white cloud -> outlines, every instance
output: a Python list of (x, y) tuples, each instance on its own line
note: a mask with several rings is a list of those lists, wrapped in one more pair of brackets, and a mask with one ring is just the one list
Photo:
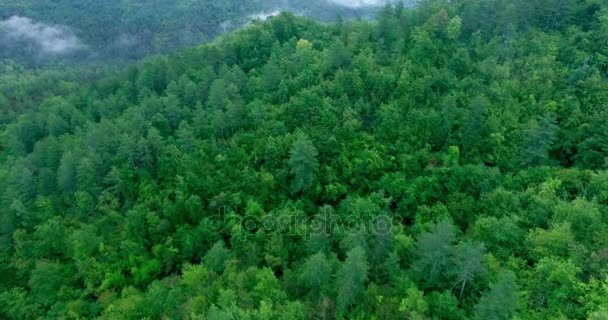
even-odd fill
[(40, 49), (42, 54), (59, 55), (65, 54), (73, 51), (82, 49), (85, 47), (77, 36), (69, 29), (63, 26), (53, 26), (31, 20), (30, 18), (18, 16), (13, 16), (8, 19), (0, 22), (0, 34), (4, 34), (5, 38), (15, 41), (22, 40), (33, 41)]
[(256, 20), (258, 19), (263, 21), (271, 17), (279, 15), (281, 11), (277, 10), (273, 11), (271, 11), (269, 12), (265, 11), (256, 13), (254, 14), (252, 14), (248, 17), (252, 20)]
[(390, 1), (388, 0), (327, 0), (328, 2), (342, 6), (352, 8), (368, 7), (373, 6), (379, 6), (384, 5)]

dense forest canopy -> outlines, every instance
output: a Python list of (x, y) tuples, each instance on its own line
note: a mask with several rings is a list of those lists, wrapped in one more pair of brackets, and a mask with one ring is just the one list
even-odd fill
[(0, 4), (0, 60), (9, 58), (33, 66), (47, 65), (51, 63), (71, 61), (129, 60), (153, 54), (172, 52), (181, 47), (197, 45), (204, 41), (209, 41), (222, 34), (248, 24), (251, 20), (264, 19), (271, 15), (277, 15), (280, 11), (287, 10), (323, 21), (333, 21), (338, 16), (345, 18), (370, 18), (380, 5), (390, 0), (362, 0), (357, 1), (331, 0), (188, 0), (175, 1), (155, 0), (65, 0), (43, 1), (4, 0)]
[[(6, 62), (0, 75), (0, 319), (608, 319), (608, 6), (600, 0), (424, 0), (412, 9), (400, 4), (384, 6), (374, 21), (340, 19), (329, 25), (287, 13), (251, 24), (210, 43), (147, 59), (100, 77), (94, 66), (30, 70)], [(106, 2), (80, 2), (84, 11)], [(158, 1), (158, 13), (169, 3)], [(40, 1), (38, 6), (62, 2)]]

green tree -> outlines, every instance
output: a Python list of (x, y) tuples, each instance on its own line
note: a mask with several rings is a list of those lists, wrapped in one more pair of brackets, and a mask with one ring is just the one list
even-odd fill
[(92, 154), (88, 157), (82, 158), (79, 162), (76, 168), (76, 173), (75, 173), (77, 185), (79, 190), (86, 191), (93, 195), (97, 195), (100, 191), (98, 187), (99, 180), (100, 176), (100, 169), (101, 164), (99, 159), (96, 154)]
[(57, 174), (57, 185), (65, 192), (70, 193), (75, 191), (77, 186), (76, 165), (76, 161), (75, 157), (72, 152), (66, 152), (61, 159)]
[(337, 41), (330, 47), (329, 52), (329, 69), (334, 70), (346, 67), (351, 64), (352, 60), (351, 54), (341, 41)]
[(536, 121), (532, 121), (530, 128), (526, 131), (526, 135), (524, 141), (524, 153), (523, 164), (529, 166), (546, 164), (549, 159), (549, 152), (555, 140), (558, 127), (555, 118), (551, 116), (545, 116)]
[(331, 274), (331, 267), (324, 253), (323, 252), (319, 252), (307, 258), (307, 259), (302, 267), (302, 271), (300, 277), (304, 284), (309, 288), (313, 289), (317, 289), (328, 282), (330, 278)]
[(575, 245), (575, 240), (572, 232), (570, 223), (566, 222), (552, 226), (549, 230), (539, 229), (530, 230), (526, 238), (526, 243), (529, 249), (530, 256), (538, 260), (550, 256), (560, 256), (565, 257), (569, 255), (573, 246)]
[(594, 311), (589, 314), (588, 320), (604, 320), (608, 319), (608, 307), (607, 307), (602, 308), (602, 309)]
[(446, 28), (446, 32), (448, 39), (455, 40), (459, 38), (461, 34), (462, 23), (462, 19), (458, 16), (456, 16), (449, 20), (447, 27)]
[(453, 257), (453, 262), (454, 266), (450, 268), (450, 271), (456, 279), (456, 284), (459, 288), (459, 298), (462, 299), (467, 284), (485, 273), (485, 265), (483, 255), (485, 248), (482, 243), (464, 242), (455, 247)]
[(453, 249), (453, 243), (456, 241), (457, 231), (456, 227), (448, 220), (444, 220), (432, 226), (429, 232), (425, 232), (418, 236), (415, 250), (417, 258), (412, 265), (413, 270), (418, 273), (421, 278), (426, 282), (428, 286), (442, 286), (442, 279), (446, 274), (450, 261), (450, 256)]
[(470, 157), (477, 155), (479, 151), (478, 148), (481, 144), (485, 136), (485, 127), (486, 113), (489, 103), (487, 99), (483, 96), (477, 96), (469, 104), (469, 108), (463, 120), (462, 139), (462, 150), (464, 154)]
[(290, 156), (288, 162), (290, 166), (293, 177), (291, 185), (291, 190), (295, 193), (308, 191), (312, 185), (319, 165), (317, 158), (318, 153), (311, 140), (304, 134), (299, 134), (299, 135), (294, 142), (290, 150)]
[(3, 186), (5, 199), (11, 202), (15, 199), (19, 200), (23, 203), (29, 203), (36, 197), (35, 181), (35, 177), (27, 160), (20, 159), (11, 164), (11, 170), (7, 172), (4, 180), (5, 186)]
[(519, 295), (518, 293), (519, 287), (516, 282), (516, 276), (510, 270), (499, 275), (498, 279), (495, 283), (491, 284), (489, 290), (483, 293), (477, 305), (475, 306), (474, 311), (475, 318), (481, 320), (508, 320), (513, 318), (519, 306)]
[(269, 63), (264, 66), (262, 73), (262, 80), (264, 87), (263, 87), (265, 92), (270, 92), (276, 89), (282, 81), (283, 77), (281, 69), (277, 66), (275, 62), (271, 60)]
[(7, 107), (8, 101), (7, 103), (7, 98), (2, 94), (0, 92), (0, 109), (3, 109)]
[(356, 302), (359, 295), (363, 292), (365, 284), (367, 280), (369, 267), (364, 249), (360, 247), (355, 247), (348, 252), (346, 260), (342, 264), (336, 276), (337, 302), (338, 308), (343, 311)]
[(428, 305), (424, 298), (423, 292), (422, 292), (415, 288), (410, 288), (406, 290), (407, 296), (406, 298), (402, 299), (399, 307), (399, 311), (407, 313), (410, 319), (424, 319), (428, 311)]
[(220, 273), (224, 271), (226, 262), (230, 256), (230, 250), (226, 248), (224, 242), (220, 240), (214, 244), (211, 248), (204, 256), (202, 260), (205, 266), (210, 270)]
[(531, 305), (532, 308), (538, 310), (543, 308), (547, 308), (556, 312), (562, 312), (566, 315), (570, 314), (577, 309), (576, 307), (578, 302), (576, 300), (580, 293), (581, 288), (577, 285), (581, 282), (578, 277), (581, 271), (580, 267), (576, 266), (572, 260), (564, 260), (547, 257), (543, 257), (535, 266), (533, 271), (530, 275), (531, 278), (526, 281), (526, 289), (530, 291)]
[(59, 298), (60, 290), (63, 286), (70, 286), (70, 276), (65, 268), (61, 263), (43, 260), (37, 261), (37, 263), (29, 278), (28, 285), (32, 292), (32, 296), (35, 300), (37, 302), (45, 306), (49, 306), (56, 302)]

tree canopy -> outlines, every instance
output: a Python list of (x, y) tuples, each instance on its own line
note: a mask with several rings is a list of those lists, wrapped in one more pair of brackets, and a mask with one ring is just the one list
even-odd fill
[[(5, 60), (0, 68), (0, 319), (604, 319), (608, 313), (608, 128), (606, 123), (608, 96), (608, 8), (602, 1), (546, 0), (539, 1), (463, 0), (422, 0), (414, 8), (398, 4), (385, 6), (374, 21), (339, 19), (331, 25), (286, 13), (247, 25), (212, 42), (120, 66), (68, 65), (33, 70)], [(160, 12), (169, 4), (187, 7), (197, 1), (153, 1)], [(60, 5), (64, 1), (41, 1), (40, 6)], [(24, 4), (20, 1), (4, 1), (0, 6)]]

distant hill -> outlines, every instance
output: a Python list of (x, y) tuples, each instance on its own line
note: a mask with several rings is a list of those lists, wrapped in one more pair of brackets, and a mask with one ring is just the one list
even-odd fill
[(134, 0), (61, 0), (57, 1), (7, 0), (0, 2), (0, 59), (15, 59), (19, 62), (31, 65), (39, 65), (54, 61), (70, 59), (87, 60), (104, 60), (111, 59), (130, 60), (153, 54), (171, 52), (180, 47), (196, 45), (213, 39), (219, 35), (245, 25), (253, 19), (264, 19), (281, 11), (287, 10), (323, 21), (334, 21), (338, 15), (347, 18), (369, 18), (386, 0), (358, 0), (354, 1), (334, 0), (256, 0), (248, 1), (234, 0), (220, 1), (210, 0), (152, 1)]

